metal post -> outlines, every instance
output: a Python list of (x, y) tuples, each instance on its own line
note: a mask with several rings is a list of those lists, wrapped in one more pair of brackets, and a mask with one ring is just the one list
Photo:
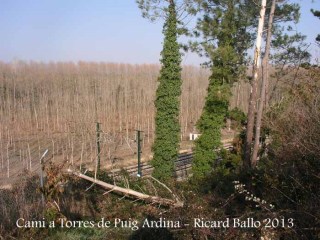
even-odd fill
[[(48, 153), (48, 149), (46, 149), (46, 150), (43, 154), (40, 159), (40, 166), (41, 164), (40, 173), (40, 186), (43, 191), (44, 183), (44, 164), (43, 160), (47, 153)], [(41, 198), (41, 199), (43, 207), (45, 207), (45, 199), (44, 194), (42, 191)]]
[(100, 169), (100, 155), (101, 151), (100, 144), (100, 124), (98, 121), (96, 124), (96, 136), (97, 152), (97, 174), (99, 173)]
[(137, 144), (138, 152), (137, 150), (138, 162), (138, 172), (137, 176), (140, 177), (142, 176), (141, 165), (141, 152), (142, 154), (141, 147), (141, 140), (142, 142), (141, 136), (141, 132), (143, 131), (137, 130), (136, 129), (137, 133)]

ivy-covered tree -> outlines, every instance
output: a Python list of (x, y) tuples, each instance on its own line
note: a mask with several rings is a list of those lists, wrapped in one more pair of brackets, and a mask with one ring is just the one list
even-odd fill
[(160, 71), (159, 84), (156, 94), (155, 107), (156, 105), (156, 118), (155, 141), (152, 148), (154, 155), (152, 162), (154, 169), (153, 175), (161, 180), (165, 180), (173, 175), (174, 165), (174, 160), (178, 158), (179, 138), (180, 131), (179, 118), (179, 104), (181, 92), (181, 71), (180, 62), (181, 64), (180, 46), (177, 41), (177, 36), (185, 33), (186, 29), (183, 23), (190, 21), (190, 17), (196, 12), (197, 3), (192, 0), (136, 0), (138, 6), (141, 10), (143, 17), (153, 21), (161, 18), (165, 21), (163, 29), (164, 38), (163, 49), (161, 53), (161, 59), (162, 67)]
[(231, 86), (238, 78), (244, 68), (245, 56), (246, 51), (250, 46), (252, 37), (246, 29), (251, 24), (249, 14), (250, 10), (244, 1), (232, 0), (224, 0), (222, 1), (202, 1), (201, 8), (204, 13), (203, 17), (198, 21), (197, 28), (200, 34), (205, 40), (201, 46), (207, 56), (210, 60), (208, 64), (210, 66), (212, 73), (209, 79), (208, 91), (204, 108), (201, 116), (197, 123), (197, 127), (201, 134), (199, 138), (196, 140), (192, 170), (195, 178), (202, 178), (211, 171), (213, 162), (217, 159), (217, 150), (221, 145), (221, 129), (224, 125), (224, 121), (228, 112), (229, 103), (229, 99), (231, 95)]
[(174, 0), (170, 0), (169, 4), (168, 13), (163, 29), (164, 38), (163, 47), (161, 54), (161, 62), (162, 66), (160, 72), (159, 80), (159, 85), (156, 92), (156, 98), (155, 102), (156, 112), (156, 116), (155, 121), (156, 125), (155, 130), (155, 141), (152, 149), (154, 153), (152, 164), (154, 168), (153, 176), (161, 180), (166, 180), (173, 175), (174, 167), (174, 160), (177, 159), (178, 154), (180, 130), (179, 119), (179, 112), (181, 89), (181, 69), (180, 65), (181, 61), (181, 55), (179, 51), (179, 45), (177, 41), (177, 19)]

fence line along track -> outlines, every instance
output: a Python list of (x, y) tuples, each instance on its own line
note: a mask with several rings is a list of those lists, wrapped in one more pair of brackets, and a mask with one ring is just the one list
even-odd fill
[[(189, 152), (185, 153), (179, 154), (178, 159), (174, 161), (175, 171), (175, 176), (178, 180), (182, 180), (186, 178), (191, 175), (191, 170), (193, 157), (193, 153), (192, 152)], [(109, 172), (108, 176), (116, 179), (121, 177), (122, 175), (122, 170), (126, 171), (129, 175), (130, 176), (137, 176), (138, 172), (138, 168), (137, 164), (135, 164), (130, 166), (119, 169), (115, 169)], [(144, 163), (140, 165), (142, 174), (142, 176), (147, 176), (152, 174), (153, 169), (152, 165), (147, 163)], [(229, 151), (233, 149), (233, 145), (231, 144), (225, 144), (224, 143), (223, 148)], [(216, 159), (220, 161), (220, 158)]]

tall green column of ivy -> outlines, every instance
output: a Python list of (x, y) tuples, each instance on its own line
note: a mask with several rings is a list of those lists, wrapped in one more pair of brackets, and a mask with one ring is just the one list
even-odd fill
[(221, 130), (224, 125), (224, 121), (228, 113), (229, 101), (231, 94), (231, 86), (238, 79), (239, 75), (243, 69), (243, 64), (245, 56), (244, 53), (249, 46), (250, 42), (250, 37), (246, 31), (246, 27), (249, 23), (247, 20), (248, 16), (244, 17), (241, 13), (243, 7), (239, 1), (235, 0), (223, 0), (215, 4), (215, 8), (204, 5), (204, 10), (205, 14), (202, 20), (198, 21), (198, 28), (207, 40), (205, 45), (203, 46), (210, 61), (212, 74), (209, 79), (209, 84), (204, 108), (201, 116), (197, 123), (197, 128), (201, 134), (199, 138), (195, 141), (195, 147), (192, 167), (193, 177), (198, 180), (208, 174), (212, 169), (213, 163), (217, 158), (217, 149), (221, 147)]
[(179, 51), (179, 45), (177, 41), (177, 19), (175, 7), (173, 0), (170, 3), (168, 11), (168, 16), (163, 28), (164, 38), (163, 49), (161, 53), (161, 61), (162, 65), (159, 78), (159, 85), (156, 92), (156, 97), (155, 104), (156, 110), (155, 125), (155, 141), (153, 147), (154, 156), (153, 157), (152, 164), (154, 167), (153, 176), (164, 181), (172, 177), (174, 169), (174, 160), (177, 159), (178, 155), (180, 128), (179, 123), (179, 112), (181, 89), (181, 69), (180, 65), (181, 61), (181, 55)]
[(196, 140), (195, 145), (193, 163), (192, 167), (193, 175), (196, 179), (203, 177), (211, 171), (213, 163), (217, 158), (217, 152), (213, 150), (217, 150), (221, 145), (221, 129), (224, 124), (224, 120), (228, 112), (229, 100), (231, 93), (229, 81), (232, 75), (231, 75), (226, 66), (219, 66), (215, 65), (213, 71), (213, 72), (209, 79), (209, 83), (208, 92), (202, 114), (197, 123), (197, 128), (202, 135)]

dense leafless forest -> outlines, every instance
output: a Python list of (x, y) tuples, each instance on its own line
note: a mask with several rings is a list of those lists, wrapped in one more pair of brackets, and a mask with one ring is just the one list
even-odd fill
[[(26, 170), (33, 171), (39, 167), (38, 160), (45, 149), (50, 149), (50, 154), (53, 158), (57, 156), (71, 163), (83, 161), (92, 162), (95, 156), (95, 123), (100, 122), (102, 127), (104, 143), (103, 154), (106, 158), (114, 153), (114, 149), (121, 146), (132, 148), (135, 130), (139, 129), (144, 131), (144, 143), (147, 150), (153, 140), (154, 124), (154, 98), (160, 66), (153, 64), (135, 65), (111, 63), (92, 63), (88, 62), (70, 63), (55, 63), (17, 62), (12, 64), (0, 63), (1, 80), (1, 132), (1, 179), (6, 179), (21, 173), (21, 166)], [(204, 102), (209, 73), (208, 69), (192, 66), (183, 66), (183, 84), (180, 121), (182, 139), (187, 139), (189, 133), (194, 131), (195, 124), (201, 113)], [(239, 91), (240, 87), (234, 87), (237, 92), (233, 105), (238, 104), (241, 108), (245, 108), (247, 94), (244, 90)]]
[[(154, 99), (160, 65), (152, 64), (134, 65), (117, 63), (71, 62), (43, 63), (18, 61), (10, 64), (0, 63), (1, 115), (0, 128), (1, 180), (8, 183), (24, 170), (33, 171), (39, 169), (39, 158), (47, 148), (51, 157), (72, 164), (92, 163), (96, 156), (96, 122), (100, 122), (103, 133), (102, 150), (103, 166), (108, 166), (111, 159), (121, 159), (126, 153), (129, 158), (134, 157), (135, 149), (135, 130), (139, 129), (144, 131), (143, 143), (145, 152), (149, 154), (154, 132)], [(189, 134), (196, 131), (195, 125), (202, 111), (210, 73), (208, 69), (202, 67), (184, 66), (182, 74), (183, 79), (180, 120), (181, 126), (181, 140), (188, 140)], [(237, 107), (246, 113), (249, 94), (249, 83), (244, 80), (235, 84), (230, 104), (231, 108)]]

